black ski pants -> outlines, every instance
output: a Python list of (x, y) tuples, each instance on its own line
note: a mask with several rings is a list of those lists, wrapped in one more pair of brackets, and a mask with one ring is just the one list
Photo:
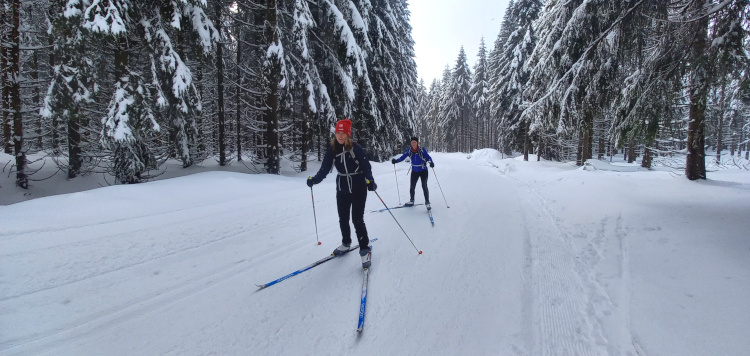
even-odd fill
[(356, 234), (359, 244), (361, 250), (367, 250), (369, 243), (368, 233), (364, 221), (364, 213), (367, 194), (367, 189), (363, 187), (356, 186), (352, 193), (337, 191), (337, 204), (340, 227), (342, 235), (342, 243), (345, 245), (351, 245), (352, 241), (351, 236), (351, 229), (349, 223), (350, 211)]
[(414, 201), (415, 193), (415, 187), (417, 182), (421, 177), (421, 184), (424, 194), (425, 202), (429, 202), (429, 191), (427, 185), (428, 174), (428, 170), (425, 169), (419, 172), (412, 171), (411, 175), (410, 188), (410, 195), (411, 201)]

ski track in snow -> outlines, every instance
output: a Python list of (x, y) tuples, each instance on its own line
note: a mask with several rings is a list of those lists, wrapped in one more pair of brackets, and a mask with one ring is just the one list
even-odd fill
[[(314, 190), (321, 247), (317, 245), (309, 192), (301, 177), (217, 175), (173, 183), (175, 187), (196, 189), (197, 199), (176, 196), (154, 201), (143, 213), (136, 201), (122, 201), (129, 187), (111, 187), (90, 195), (100, 200), (93, 207), (117, 207), (91, 215), (92, 205), (80, 203), (89, 196), (76, 194), (45, 198), (52, 207), (71, 206), (70, 211), (54, 211), (32, 201), (0, 211), (13, 225), (0, 233), (0, 355), (52, 354), (59, 355), (102, 354), (346, 354), (589, 355), (646, 355), (683, 345), (654, 342), (660, 335), (649, 335), (650, 315), (639, 310), (655, 293), (644, 289), (643, 271), (630, 268), (643, 262), (641, 255), (668, 238), (660, 233), (639, 230), (634, 205), (628, 210), (604, 200), (599, 209), (574, 210), (593, 200), (574, 189), (601, 194), (605, 189), (589, 189), (588, 183), (610, 184), (608, 177), (574, 175), (575, 184), (558, 184), (574, 168), (555, 163), (535, 162), (532, 170), (513, 160), (466, 159), (461, 154), (437, 154), (439, 165), (428, 176), (435, 226), (431, 226), (425, 206), (375, 213), (383, 205), (375, 194), (369, 194), (364, 216), (371, 239), (375, 237), (364, 332), (356, 333), (363, 272), (355, 251), (258, 292), (255, 285), (269, 282), (326, 256), (340, 242), (333, 174)], [(408, 198), (408, 165), (396, 166), (400, 189), (396, 188), (391, 164), (373, 164), (379, 194), (389, 206)], [(137, 186), (158, 197), (177, 193), (172, 184), (156, 182)], [(740, 325), (744, 311), (735, 303), (737, 318), (716, 319)], [(743, 273), (730, 270), (717, 275), (743, 280)], [(395, 217), (423, 255), (419, 255), (395, 221)], [(227, 190), (202, 191), (228, 181)], [(669, 308), (669, 300), (644, 306)], [(740, 341), (723, 350), (746, 349)], [(416, 187), (416, 203), (424, 200), (420, 186)], [(744, 257), (740, 250), (731, 262), (740, 264)], [(564, 194), (554, 191), (562, 185), (573, 190)], [(573, 210), (564, 205), (573, 197), (576, 203)], [(732, 281), (722, 280), (717, 286), (731, 286)], [(701, 283), (718, 279), (709, 274)], [(685, 316), (678, 310), (666, 315)], [(670, 292), (682, 297), (682, 289)]]
[[(606, 337), (602, 319), (612, 315), (614, 306), (607, 293), (599, 283), (596, 269), (604, 254), (604, 244), (608, 241), (617, 241), (617, 245), (611, 246), (620, 250), (619, 273), (627, 273), (627, 262), (626, 235), (622, 230), (622, 217), (617, 217), (614, 227), (606, 217), (601, 222), (601, 229), (593, 236), (580, 229), (575, 237), (564, 222), (553, 213), (552, 202), (532, 185), (506, 173), (513, 170), (512, 164), (502, 167), (490, 163), (491, 167), (497, 169), (517, 187), (529, 193), (523, 195), (524, 224), (527, 231), (525, 279), (530, 280), (533, 304), (523, 308), (532, 310), (534, 329), (530, 331), (534, 338), (531, 354), (546, 355), (585, 355), (618, 354), (623, 350), (608, 349), (609, 342)], [(629, 337), (629, 331), (627, 327), (620, 331), (620, 337)], [(628, 286), (619, 286), (618, 290), (622, 293), (628, 292)], [(625, 316), (628, 312), (626, 302), (622, 307)], [(621, 276), (623, 283), (627, 283), (627, 276)], [(627, 300), (627, 296), (619, 295), (621, 299)], [(581, 249), (575, 246), (582, 243)]]
[[(197, 221), (190, 213), (191, 221), (184, 221), (184, 213), (204, 208), (208, 205), (190, 207), (161, 213), (159, 218), (175, 216), (167, 221), (150, 219), (140, 216), (66, 227), (60, 230), (31, 228), (6, 237), (6, 241), (34, 238), (51, 241), (48, 246), (34, 250), (17, 249), (0, 257), (3, 274), (11, 271), (24, 276), (25, 284), (16, 286), (11, 286), (0, 301), (5, 309), (14, 309), (29, 303), (36, 309), (50, 310), (44, 314), (52, 315), (55, 304), (75, 308), (74, 317), (52, 330), (35, 330), (20, 337), (7, 336), (0, 345), (2, 352), (26, 354), (53, 351), (58, 347), (75, 343), (117, 326), (126, 325), (133, 320), (169, 306), (255, 268), (257, 264), (247, 264), (248, 258), (234, 255), (217, 267), (208, 257), (220, 258), (227, 246), (234, 245), (236, 240), (247, 236), (247, 231), (272, 236), (277, 228), (287, 217), (276, 213), (278, 219), (245, 221), (233, 224), (213, 224), (221, 215), (225, 218), (229, 212), (237, 209), (238, 200), (213, 204), (212, 214), (203, 215)], [(105, 307), (89, 309), (87, 305), (77, 303), (78, 297), (90, 293), (96, 294), (103, 284), (119, 293), (119, 303), (110, 303)], [(266, 247), (258, 250), (253, 258), (257, 261), (266, 260), (278, 251), (279, 245), (270, 243)], [(122, 295), (128, 295), (148, 279), (157, 279), (159, 285), (121, 300)], [(94, 233), (100, 225), (105, 225), (113, 232), (124, 231), (103, 236)], [(192, 226), (174, 237), (175, 225), (181, 224)], [(18, 270), (8, 266), (34, 266), (29, 270)], [(199, 268), (201, 261), (214, 268), (203, 270)], [(69, 254), (78, 258), (61, 259), (54, 257)], [(181, 274), (185, 270), (198, 270), (193, 274)], [(132, 280), (133, 274), (145, 279)], [(57, 244), (58, 240), (69, 242)]]

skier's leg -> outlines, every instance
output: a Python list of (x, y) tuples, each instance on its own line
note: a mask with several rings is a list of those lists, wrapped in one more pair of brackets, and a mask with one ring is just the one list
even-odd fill
[(425, 202), (429, 204), (429, 192), (427, 184), (428, 177), (429, 177), (427, 168), (426, 169), (421, 172), (420, 172), (422, 188), (424, 193)]
[(360, 190), (355, 190), (353, 194), (352, 209), (352, 221), (354, 225), (356, 234), (359, 244), (361, 250), (369, 249), (369, 240), (364, 218), (365, 205), (367, 196), (367, 191), (365, 187)]
[(342, 235), (342, 244), (347, 246), (351, 244), (351, 229), (349, 223), (350, 208), (352, 204), (352, 194), (347, 193), (343, 192), (337, 192), (337, 207), (339, 218), (340, 227)]
[(410, 184), (410, 201), (413, 202), (415, 197), (415, 189), (418, 178), (419, 180), (420, 175), (419, 173), (412, 171), (411, 175)]

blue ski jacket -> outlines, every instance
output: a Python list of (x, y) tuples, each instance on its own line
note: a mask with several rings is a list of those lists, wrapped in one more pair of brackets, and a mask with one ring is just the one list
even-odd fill
[(409, 146), (402, 156), (395, 160), (398, 162), (402, 162), (408, 155), (411, 158), (412, 172), (420, 172), (427, 169), (428, 162), (432, 162), (432, 159), (429, 155), (424, 147), (418, 147), (417, 151), (413, 151)]
[(353, 191), (368, 188), (365, 179), (374, 181), (371, 169), (371, 165), (363, 148), (358, 144), (354, 143), (353, 147), (349, 151), (344, 150), (342, 145), (335, 143), (335, 147), (329, 144), (319, 170), (313, 178), (313, 182), (316, 184), (320, 183), (332, 170), (332, 165), (336, 168), (338, 173), (337, 180), (337, 191), (344, 192), (353, 193)]

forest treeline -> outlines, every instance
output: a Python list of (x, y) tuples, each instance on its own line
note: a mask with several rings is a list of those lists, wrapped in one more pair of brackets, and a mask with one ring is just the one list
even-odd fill
[(403, 149), (405, 140), (413, 134), (434, 151), (465, 152), (486, 147), (554, 160), (575, 160), (577, 164), (622, 150), (631, 163), (640, 157), (642, 167), (651, 167), (654, 157), (682, 156), (687, 179), (706, 179), (706, 150), (747, 156), (750, 133), (750, 80), (748, 70), (750, 0), (625, 0), (516, 0), (510, 2), (492, 49), (480, 44), (476, 63), (468, 65), (463, 47), (454, 63), (427, 87), (418, 77), (407, 0), (159, 0), (6, 0), (0, 7), (0, 64), (2, 84), (2, 143), (4, 152), (15, 156), (16, 185), (26, 189), (36, 176), (29, 157), (51, 158), (70, 179), (95, 172), (109, 172), (122, 184), (148, 180), (168, 158), (177, 159), (186, 167), (213, 158), (221, 165), (248, 160), (272, 174), (279, 174), (281, 156), (290, 158), (302, 172), (330, 140), (333, 122), (344, 117), (353, 118), (353, 137), (379, 161)]

